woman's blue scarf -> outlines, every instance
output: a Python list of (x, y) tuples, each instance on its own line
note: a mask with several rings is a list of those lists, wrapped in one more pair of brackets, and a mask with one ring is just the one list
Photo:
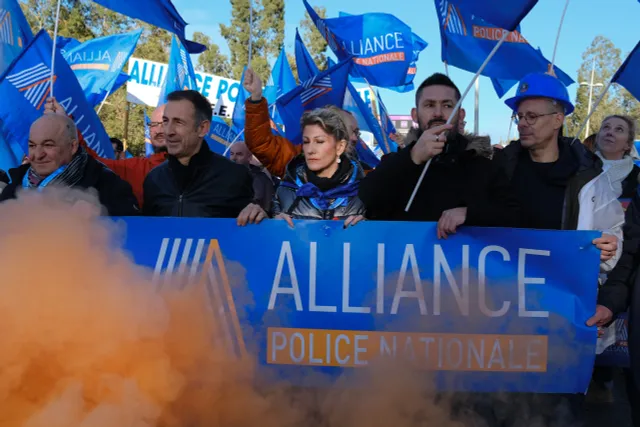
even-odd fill
[(286, 182), (282, 182), (282, 185), (296, 190), (296, 197), (308, 198), (317, 209), (324, 210), (331, 210), (344, 205), (348, 204), (349, 198), (357, 196), (359, 187), (359, 180), (356, 180), (358, 170), (357, 165), (352, 162), (353, 166), (353, 171), (349, 180), (346, 184), (340, 185), (332, 189), (323, 192), (315, 185), (309, 182), (303, 184), (299, 177), (296, 177), (296, 183)]

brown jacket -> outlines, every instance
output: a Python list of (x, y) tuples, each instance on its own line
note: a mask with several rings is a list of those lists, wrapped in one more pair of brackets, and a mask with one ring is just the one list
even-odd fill
[(271, 123), (266, 99), (263, 97), (259, 103), (253, 102), (249, 99), (246, 100), (245, 105), (246, 120), (245, 123), (245, 142), (249, 150), (262, 164), (271, 174), (281, 178), (285, 175), (287, 164), (302, 151), (302, 145), (295, 145), (288, 139), (272, 134)]
[(166, 160), (166, 153), (157, 153), (145, 158), (137, 157), (119, 160), (110, 159), (99, 157), (95, 151), (88, 147), (83, 138), (80, 138), (80, 143), (87, 151), (90, 156), (104, 164), (121, 178), (130, 184), (141, 208), (142, 208), (144, 199), (143, 194), (143, 187), (144, 181), (147, 175), (152, 169), (161, 164)]

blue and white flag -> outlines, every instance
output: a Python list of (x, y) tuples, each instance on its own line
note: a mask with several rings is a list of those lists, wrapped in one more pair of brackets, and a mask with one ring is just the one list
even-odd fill
[[(504, 30), (484, 21), (466, 10), (454, 5), (451, 0), (434, 0), (438, 12), (442, 42), (442, 61), (450, 65), (473, 73), (477, 72), (490, 53), (502, 37)], [(550, 63), (540, 51), (533, 48), (522, 35), (519, 28), (509, 34), (505, 41), (489, 62), (482, 74), (488, 77), (501, 80), (496, 87), (497, 93), (501, 95), (499, 88), (509, 90), (508, 81), (519, 81), (527, 75), (534, 72), (548, 72)], [(557, 67), (554, 67), (555, 75), (567, 86), (574, 83), (573, 79)]]
[(640, 42), (639, 42), (613, 77), (612, 82), (618, 83), (624, 87), (638, 100), (640, 100), (640, 82), (638, 78), (638, 73), (640, 73)]
[(65, 57), (67, 52), (67, 51), (71, 50), (83, 44), (78, 40), (74, 38), (61, 36), (57, 36), (57, 41), (56, 46), (61, 52)]
[(397, 131), (393, 123), (383, 102), (379, 92), (377, 92), (377, 99), (381, 126), (383, 134), (384, 140), (378, 144), (385, 155), (396, 151), (398, 150), (398, 146), (396, 142), (397, 136)]
[(231, 143), (237, 140), (238, 135), (224, 120), (217, 116), (214, 116), (212, 121), (208, 138), (206, 139), (210, 149), (214, 152), (223, 155)]
[(536, 4), (539, 0), (449, 0), (455, 5), (475, 16), (500, 28), (511, 31), (516, 30), (520, 23)]
[(129, 59), (136, 47), (142, 31), (138, 30), (123, 34), (113, 35), (90, 40), (71, 49), (65, 49), (64, 56), (77, 78), (90, 105), (94, 107), (101, 103), (113, 91), (116, 84), (121, 75), (122, 69)]
[[(428, 43), (415, 33), (412, 33), (413, 53), (413, 60), (408, 69), (405, 84), (400, 86), (386, 88), (401, 93), (412, 91), (415, 89), (413, 81), (417, 72), (417, 63), (420, 54), (428, 45)], [(364, 78), (354, 77), (352, 81), (360, 83), (367, 83)], [(348, 16), (354, 16), (344, 12), (340, 12), (339, 17)]]
[[(43, 114), (45, 101), (52, 91), (50, 86), (52, 41), (44, 28), (33, 39), (0, 78), (0, 111), (1, 129), (4, 139), (17, 150), (16, 157), (21, 158), (28, 150), (28, 135), (31, 124)], [(96, 151), (100, 157), (113, 158), (114, 156), (112, 144), (102, 124), (93, 108), (89, 105), (79, 84), (72, 70), (58, 50), (55, 63), (54, 78), (54, 95), (67, 113), (71, 115), (89, 147)]]
[(302, 141), (300, 125), (300, 119), (304, 111), (310, 110), (328, 105), (342, 107), (348, 83), (348, 75), (352, 64), (351, 57), (320, 73), (278, 98), (277, 107), (284, 123), (286, 137), (294, 144), (300, 144)]
[(245, 74), (247, 67), (245, 67), (241, 76), (240, 86), (238, 90), (238, 93), (232, 117), (232, 123), (235, 129), (239, 130), (244, 129), (245, 125), (245, 102), (250, 96), (249, 92), (244, 89), (244, 80)]
[(167, 75), (161, 88), (158, 106), (165, 104), (167, 101), (167, 97), (171, 92), (183, 90), (197, 90), (196, 78), (194, 68), (189, 53), (182, 43), (175, 37), (173, 36), (168, 66)]
[(307, 0), (303, 0), (308, 13), (318, 29), (340, 62), (351, 56), (354, 64), (351, 73), (353, 77), (362, 77), (371, 85), (388, 88), (402, 87), (411, 83), (415, 74), (409, 74), (410, 67), (415, 66), (414, 40), (413, 33), (410, 27), (392, 15), (383, 13), (371, 13), (326, 19), (322, 19), (309, 4)]
[(195, 42), (186, 40), (185, 29), (187, 24), (178, 12), (170, 0), (92, 0), (105, 7), (114, 11), (133, 18), (141, 20), (157, 27), (162, 28), (177, 35), (185, 45), (189, 53), (203, 53), (207, 47)]
[(33, 33), (20, 7), (18, 0), (0, 0), (0, 73), (4, 72), (15, 58), (20, 54), (22, 50), (33, 38)]

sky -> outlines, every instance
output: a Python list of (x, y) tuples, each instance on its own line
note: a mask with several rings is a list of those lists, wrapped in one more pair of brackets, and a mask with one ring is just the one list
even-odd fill
[[(576, 80), (578, 70), (582, 63), (582, 54), (598, 34), (610, 39), (626, 55), (637, 43), (640, 38), (640, 3), (636, 0), (571, 0), (569, 5), (561, 33), (557, 52), (556, 65)], [(410, 0), (400, 1), (378, 0), (308, 0), (312, 6), (324, 6), (327, 10), (327, 17), (337, 17), (340, 11), (355, 14), (378, 12), (393, 14), (411, 27), (413, 31), (430, 44), (419, 56), (416, 86), (433, 72), (445, 72), (441, 58), (439, 25), (433, 0)], [(229, 0), (173, 0), (174, 4), (187, 23), (187, 37), (198, 31), (208, 34), (220, 47), (222, 52), (228, 54), (227, 42), (220, 36), (219, 23), (229, 24), (231, 17), (231, 5)], [(546, 58), (551, 58), (560, 20), (565, 4), (565, 0), (539, 0), (537, 5), (521, 23), (522, 33), (532, 46), (541, 48)], [(507, 138), (511, 114), (503, 101), (515, 93), (515, 87), (501, 99), (497, 97), (489, 79), (481, 76), (479, 86), (479, 134), (490, 135), (494, 144)], [(304, 6), (302, 0), (285, 0), (285, 50), (293, 52), (295, 31), (304, 17)], [(381, 88), (381, 96), (390, 115), (409, 115), (413, 104), (413, 93), (399, 93)], [(470, 84), (473, 74), (449, 66), (449, 75), (462, 91)], [(472, 90), (462, 105), (467, 110), (467, 130), (474, 130), (474, 98)], [(577, 83), (568, 88), (571, 97), (575, 100)], [(511, 135), (513, 139), (517, 132), (514, 128)]]

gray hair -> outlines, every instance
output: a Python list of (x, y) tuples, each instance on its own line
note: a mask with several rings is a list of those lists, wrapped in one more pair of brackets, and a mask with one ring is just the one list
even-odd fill
[(343, 140), (348, 141), (349, 137), (343, 114), (338, 108), (328, 108), (318, 108), (304, 113), (301, 120), (301, 127), (303, 130), (306, 126), (313, 125), (318, 125), (328, 134), (332, 135), (337, 141)]

